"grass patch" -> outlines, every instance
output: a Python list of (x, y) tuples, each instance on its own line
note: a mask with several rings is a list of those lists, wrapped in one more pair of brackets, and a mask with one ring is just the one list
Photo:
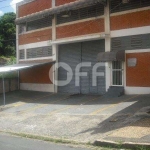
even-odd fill
[[(10, 134), (11, 135), (20, 137), (25, 138), (37, 140), (49, 142), (59, 144), (72, 145), (72, 146), (88, 148), (92, 150), (133, 150), (131, 149), (126, 149), (122, 147), (122, 142), (120, 142), (118, 143), (118, 147), (114, 148), (115, 147), (109, 146), (110, 145), (104, 147), (92, 145), (94, 144), (89, 142), (88, 143), (84, 143), (70, 140), (65, 139), (61, 139), (48, 137), (37, 135), (28, 134), (22, 133), (6, 132), (0, 131), (2, 133)], [(150, 150), (150, 148), (142, 146), (139, 146), (135, 149), (138, 150)]]
[(87, 148), (93, 150), (116, 150), (116, 149), (108, 147), (93, 146), (93, 144), (89, 142), (87, 143), (78, 142), (70, 140), (63, 139), (59, 139), (47, 137), (36, 135), (22, 133), (6, 132), (0, 131), (0, 132), (8, 134), (15, 136), (21, 137), (24, 138), (32, 139), (37, 140), (49, 142), (53, 143), (60, 144), (70, 145), (76, 147), (80, 147)]
[(44, 141), (55, 143), (68, 144), (79, 145), (84, 143), (81, 143), (74, 141), (64, 139), (60, 139), (48, 137), (36, 135), (21, 133), (7, 132), (3, 132), (11, 135), (12, 135), (26, 138), (39, 140)]
[(137, 150), (150, 150), (150, 148), (143, 146), (139, 146), (138, 145)]

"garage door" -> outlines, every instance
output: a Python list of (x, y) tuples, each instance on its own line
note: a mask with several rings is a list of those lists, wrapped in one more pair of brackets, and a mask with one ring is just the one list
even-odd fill
[[(58, 58), (59, 62), (64, 62), (66, 63), (72, 68), (73, 72), (73, 78), (71, 82), (67, 85), (62, 87), (58, 87), (58, 92), (64, 93), (77, 94), (104, 94), (105, 92), (105, 77), (98, 77), (97, 80), (97, 86), (92, 86), (92, 78), (93, 74), (92, 71), (93, 67), (97, 62), (97, 55), (99, 52), (103, 52), (105, 48), (104, 49), (105, 43), (104, 45), (104, 40), (96, 40), (98, 41), (94, 41), (79, 43), (70, 44), (60, 45), (59, 48), (59, 56)], [(89, 67), (82, 67), (80, 71), (83, 72), (87, 72), (88, 74), (87, 76), (81, 77), (80, 82), (80, 86), (75, 86), (75, 69), (78, 64), (82, 62), (91, 62), (93, 66)], [(59, 68), (58, 73), (58, 79), (61, 80), (66, 80), (67, 76), (67, 71), (62, 68)], [(100, 67), (99, 66), (98, 71), (105, 72), (105, 67)]]
[[(86, 77), (81, 77), (81, 93), (86, 94), (90, 93), (93, 94), (101, 94), (105, 93), (105, 77), (99, 77), (95, 80), (97, 80), (97, 86), (92, 86), (92, 78), (93, 74), (92, 71), (93, 67), (97, 62), (97, 55), (100, 51), (104, 51), (104, 40), (99, 40), (101, 41), (94, 41), (86, 42), (82, 43), (82, 62), (91, 62), (92, 66), (90, 67), (84, 67), (82, 68), (82, 72), (87, 72), (88, 74), (88, 76)], [(97, 71), (100, 72), (105, 72), (105, 67), (99, 67)]]
[[(72, 68), (73, 72), (73, 77), (71, 81), (68, 85), (62, 87), (58, 87), (58, 92), (65, 93), (80, 93), (80, 87), (75, 86), (75, 69), (77, 65), (81, 62), (81, 43), (73, 43), (75, 44), (71, 44), (61, 45), (59, 47), (59, 55), (58, 53), (59, 57), (58, 58), (59, 62), (64, 62), (70, 66)], [(59, 81), (66, 80), (67, 78), (67, 71), (63, 68), (59, 68), (58, 71), (58, 77)]]

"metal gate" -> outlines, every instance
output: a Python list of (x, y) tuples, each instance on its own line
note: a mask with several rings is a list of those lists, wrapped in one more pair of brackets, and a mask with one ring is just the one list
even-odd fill
[[(97, 80), (97, 86), (92, 86), (92, 75), (93, 77), (92, 71), (93, 67), (97, 62), (97, 55), (99, 52), (103, 52), (105, 50), (104, 45), (105, 47), (104, 40), (98, 40), (96, 41), (90, 41), (81, 43), (77, 43), (61, 45), (59, 47), (59, 56), (58, 58), (59, 62), (64, 62), (66, 63), (72, 68), (73, 72), (73, 78), (71, 82), (67, 85), (62, 87), (58, 87), (58, 92), (76, 94), (80, 94), (78, 93), (85, 94), (104, 94), (105, 92), (105, 76), (103, 77), (98, 77)], [(81, 77), (80, 78), (80, 86), (75, 86), (75, 69), (78, 64), (82, 62), (91, 62), (92, 66), (90, 67), (82, 67), (80, 71), (83, 72), (87, 72), (88, 74), (87, 76)], [(58, 79), (61, 80), (66, 80), (67, 76), (67, 72), (63, 68), (59, 68), (58, 73)], [(98, 70), (98, 72), (105, 72), (105, 67), (99, 67)]]
[[(67, 64), (72, 68), (73, 72), (73, 77), (71, 81), (68, 85), (61, 87), (63, 86), (59, 86), (58, 88), (58, 92), (65, 93), (71, 93), (75, 94), (80, 93), (80, 87), (76, 86), (75, 85), (75, 69), (77, 65), (81, 62), (81, 43), (74, 43), (72, 44), (60, 45), (59, 48), (58, 56), (58, 60), (59, 62), (63, 62)], [(58, 71), (58, 80), (66, 80), (67, 76), (67, 71), (63, 68), (59, 68)]]
[[(104, 51), (104, 40), (100, 40), (96, 41), (84, 42), (82, 44), (82, 62), (91, 62), (92, 66), (90, 67), (84, 67), (82, 68), (82, 72), (87, 72), (88, 74), (88, 76), (86, 77), (81, 77), (81, 93), (86, 94), (103, 94), (105, 91), (105, 77), (99, 77), (95, 80), (97, 80), (97, 86), (92, 86), (92, 79), (93, 73), (92, 71), (93, 67), (97, 62), (97, 54), (100, 52)], [(105, 67), (99, 67), (97, 71), (100, 72), (105, 72)]]
[(123, 66), (121, 61), (113, 61), (112, 64), (112, 85), (115, 86), (123, 86)]

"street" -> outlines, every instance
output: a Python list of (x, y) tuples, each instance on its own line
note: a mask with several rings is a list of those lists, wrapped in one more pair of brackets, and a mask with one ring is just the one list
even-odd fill
[(74, 148), (70, 146), (61, 145), (55, 144), (50, 143), (36, 140), (28, 139), (17, 137), (12, 136), (4, 134), (0, 134), (0, 149), (3, 150), (86, 150), (88, 149), (80, 148)]

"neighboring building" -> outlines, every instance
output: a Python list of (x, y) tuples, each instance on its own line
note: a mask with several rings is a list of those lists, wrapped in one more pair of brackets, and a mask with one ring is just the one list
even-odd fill
[[(124, 87), (125, 93), (128, 94), (150, 94), (150, 0), (71, 0), (25, 0), (17, 4), (17, 20), (16, 18), (17, 29), (17, 54), (18, 63), (42, 62), (47, 64), (27, 70), (20, 71), (20, 88), (24, 90), (29, 90), (55, 92), (60, 92), (90, 94), (103, 94), (112, 86)], [(67, 73), (64, 69), (61, 68), (54, 72), (49, 72), (52, 65), (48, 62), (64, 62), (70, 65), (74, 72), (76, 66), (81, 62), (91, 62), (93, 67), (98, 61), (106, 62), (104, 66), (101, 67), (97, 70), (105, 73), (105, 77), (98, 77), (97, 82), (97, 86), (92, 86), (92, 67), (83, 67), (81, 72), (88, 72), (88, 77), (81, 77), (80, 86), (75, 86), (75, 76), (69, 84), (63, 87), (58, 87), (53, 84), (55, 80), (59, 79), (60, 80), (66, 79)], [(53, 76), (53, 81), (50, 82), (49, 75)]]

